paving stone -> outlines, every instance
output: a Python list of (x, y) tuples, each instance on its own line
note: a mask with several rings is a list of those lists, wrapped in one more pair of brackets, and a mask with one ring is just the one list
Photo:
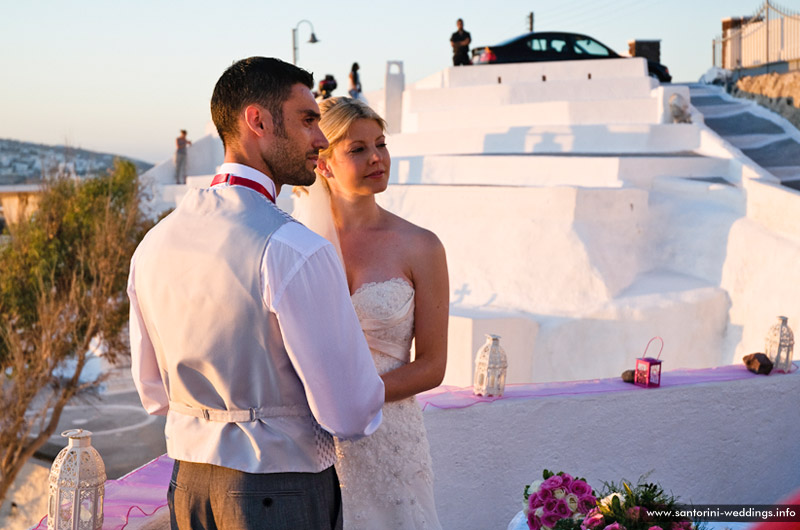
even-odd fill
[(769, 120), (755, 115), (749, 112), (743, 112), (732, 116), (719, 118), (705, 118), (706, 125), (723, 137), (730, 136), (752, 134), (784, 134), (784, 130), (780, 126)]
[(784, 139), (755, 149), (746, 149), (742, 152), (760, 166), (765, 168), (774, 167), (785, 167), (789, 166), (800, 165), (800, 143), (792, 139)]
[(730, 105), (737, 105), (738, 103), (727, 100), (720, 96), (690, 96), (691, 104), (696, 107), (701, 106), (707, 106)]

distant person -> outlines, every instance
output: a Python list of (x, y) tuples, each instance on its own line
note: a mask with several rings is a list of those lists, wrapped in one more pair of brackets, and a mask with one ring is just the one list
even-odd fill
[(180, 136), (176, 138), (176, 150), (174, 159), (176, 170), (176, 184), (185, 184), (187, 175), (186, 168), (187, 146), (193, 144), (187, 137), (187, 131), (182, 129), (180, 132)]
[(333, 75), (327, 74), (324, 79), (319, 81), (319, 91), (316, 97), (318, 102), (328, 98), (332, 97), (332, 92), (336, 89), (338, 85)]
[(453, 51), (453, 66), (468, 65), (472, 65), (471, 61), (469, 57), (469, 46), (471, 42), (471, 34), (463, 29), (463, 20), (459, 18), (456, 23), (457, 25), (457, 31), (452, 34), (450, 40)]
[(358, 99), (362, 91), (362, 89), (360, 81), (360, 77), (358, 73), (360, 67), (358, 63), (354, 62), (351, 68), (349, 76), (349, 80), (350, 84), (349, 89), (349, 93), (350, 97), (354, 99)]

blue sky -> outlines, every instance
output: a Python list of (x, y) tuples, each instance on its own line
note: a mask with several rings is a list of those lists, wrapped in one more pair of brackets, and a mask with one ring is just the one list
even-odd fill
[[(627, 52), (629, 39), (661, 39), (662, 60), (670, 69), (676, 81), (695, 81), (711, 66), (712, 39), (720, 33), (722, 18), (753, 14), (761, 4), (760, 0), (587, 0), (534, 1), (410, 0), (389, 2), (351, 0), (291, 2), (231, 0), (225, 2), (171, 0), (71, 0), (0, 0), (0, 138), (55, 144), (63, 144), (133, 157), (156, 163), (170, 157), (179, 128), (188, 128), (190, 139), (202, 136), (210, 119), (208, 104), (215, 81), (233, 61), (256, 54), (292, 60), (292, 31), (302, 19), (310, 21), (320, 42), (309, 45), (310, 25), (299, 24), (298, 64), (320, 77), (332, 73), (340, 83), (336, 94), (346, 95), (347, 75), (353, 61), (359, 62), (365, 92), (381, 88), (387, 60), (402, 60), (407, 84), (450, 66), (449, 36), (455, 29), (455, 18), (462, 17), (475, 45), (489, 45), (527, 31), (527, 13), (535, 12), (535, 29), (572, 31), (591, 35), (622, 54)], [(788, 9), (800, 10), (800, 0), (783, 0)]]

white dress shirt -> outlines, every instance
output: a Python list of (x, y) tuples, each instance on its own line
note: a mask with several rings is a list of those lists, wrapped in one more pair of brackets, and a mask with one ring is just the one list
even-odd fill
[[(382, 419), (383, 383), (377, 375), (371, 355), (350, 299), (348, 286), (337, 253), (330, 243), (297, 222), (288, 222), (274, 232), (265, 248), (260, 265), (263, 304), (277, 316), (284, 344), (292, 365), (303, 384), (310, 409), (318, 423), (329, 433), (344, 439), (355, 439), (375, 432)], [(130, 332), (133, 378), (144, 408), (151, 414), (166, 414), (169, 408), (169, 382), (162, 375), (153, 343), (146, 329), (134, 286), (138, 249), (132, 258), (128, 286), (131, 307)], [(225, 163), (220, 168), (220, 173), (228, 173), (258, 182), (276, 197), (275, 185), (270, 178), (254, 169), (239, 164)], [(194, 429), (203, 419), (187, 417), (182, 429)], [(235, 466), (246, 471), (259, 469), (257, 461)], [(355, 364), (356, 369), (344, 372), (334, 367)], [(362, 417), (367, 409), (376, 411), (371, 418)], [(179, 455), (183, 448), (175, 448)], [(224, 301), (219, 308), (224, 311)], [(225, 183), (216, 186), (229, 186)]]

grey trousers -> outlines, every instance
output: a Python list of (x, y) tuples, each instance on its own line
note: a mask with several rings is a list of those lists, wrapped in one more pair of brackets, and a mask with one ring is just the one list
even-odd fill
[(341, 530), (343, 525), (341, 495), (335, 469), (331, 467), (319, 473), (294, 473), (252, 474), (214, 465), (175, 461), (168, 493), (171, 529), (246, 530), (250, 529), (279, 530)]
[(187, 154), (184, 150), (184, 152), (176, 152), (174, 156), (174, 162), (176, 167), (176, 171), (175, 178), (177, 184), (185, 184), (186, 180), (187, 172), (186, 166)]

